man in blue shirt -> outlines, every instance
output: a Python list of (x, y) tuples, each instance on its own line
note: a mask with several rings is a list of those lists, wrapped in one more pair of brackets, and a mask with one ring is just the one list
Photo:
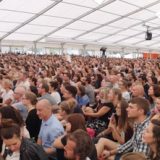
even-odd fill
[(43, 147), (47, 154), (53, 154), (55, 152), (55, 148), (52, 147), (52, 145), (55, 139), (60, 136), (63, 135), (64, 131), (63, 127), (59, 120), (53, 115), (52, 110), (52, 106), (48, 100), (47, 99), (43, 99), (39, 101), (36, 106), (37, 111), (37, 115), (38, 115), (41, 120), (42, 118), (42, 122), (40, 130), (38, 137), (38, 139), (37, 143), (43, 146)]

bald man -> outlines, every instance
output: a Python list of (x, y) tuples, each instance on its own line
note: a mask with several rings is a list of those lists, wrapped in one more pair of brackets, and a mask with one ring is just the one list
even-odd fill
[(37, 115), (38, 115), (41, 120), (42, 118), (42, 122), (40, 130), (38, 137), (38, 139), (37, 143), (43, 146), (43, 147), (47, 154), (51, 155), (55, 153), (55, 148), (52, 147), (52, 145), (55, 139), (60, 136), (63, 135), (64, 131), (63, 127), (59, 120), (53, 115), (52, 110), (52, 106), (48, 100), (47, 99), (43, 99), (39, 101), (38, 102), (36, 106), (37, 111)]

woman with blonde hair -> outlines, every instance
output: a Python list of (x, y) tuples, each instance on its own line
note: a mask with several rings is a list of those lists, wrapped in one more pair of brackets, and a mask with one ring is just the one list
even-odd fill
[(69, 114), (73, 113), (74, 109), (74, 108), (69, 100), (68, 100), (61, 102), (59, 106), (59, 110), (57, 114), (56, 115), (59, 120), (60, 120), (63, 125), (65, 124), (65, 120)]
[(99, 133), (107, 127), (109, 123), (109, 119), (107, 118), (111, 117), (112, 113), (116, 112), (113, 104), (108, 98), (108, 94), (110, 89), (105, 87), (102, 88), (101, 88), (97, 97), (99, 100), (96, 108), (94, 109), (87, 107), (83, 109), (83, 114), (88, 118), (87, 121), (87, 127), (90, 128), (94, 129), (97, 135)]

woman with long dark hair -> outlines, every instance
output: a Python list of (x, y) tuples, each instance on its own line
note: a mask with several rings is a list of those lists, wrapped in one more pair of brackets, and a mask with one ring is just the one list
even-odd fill
[(152, 119), (148, 127), (148, 129), (147, 127), (143, 135), (143, 141), (149, 145), (151, 150), (150, 157), (150, 159), (155, 160), (160, 160), (160, 119)]
[(116, 114), (118, 118), (117, 121), (115, 115), (113, 115), (111, 116), (109, 124), (107, 129), (100, 133), (98, 136), (103, 136), (110, 133), (112, 134), (113, 138), (114, 141), (111, 140), (106, 138), (100, 138), (100, 139), (96, 145), (97, 152), (98, 156), (100, 156), (104, 150), (105, 147), (107, 150), (107, 152), (116, 148), (119, 144), (123, 144), (129, 140), (132, 136), (133, 133), (131, 127), (130, 127), (127, 115), (127, 111), (126, 110), (128, 106), (128, 104), (125, 100), (121, 100), (121, 102), (117, 105), (116, 110)]

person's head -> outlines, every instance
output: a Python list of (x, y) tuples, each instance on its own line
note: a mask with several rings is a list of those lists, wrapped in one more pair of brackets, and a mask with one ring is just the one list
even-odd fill
[(39, 100), (36, 105), (37, 114), (39, 118), (45, 121), (49, 119), (49, 118), (52, 114), (52, 108), (53, 108), (49, 101), (46, 99), (41, 99), (43, 100)]
[(19, 125), (18, 125), (12, 121), (10, 120), (6, 120), (8, 121), (4, 121), (2, 124), (1, 133), (1, 137), (3, 141), (3, 142), (7, 148), (8, 148), (13, 152), (19, 151), (21, 143), (22, 136), (21, 135), (21, 131)]
[(153, 86), (152, 84), (149, 88), (148, 93), (151, 97), (159, 97), (160, 95), (160, 86), (156, 84), (155, 84)]
[(82, 97), (83, 96), (85, 95), (85, 87), (83, 85), (79, 85), (78, 87), (77, 85), (77, 94)]
[(156, 77), (152, 75), (153, 76), (148, 77), (148, 81), (150, 85), (157, 84), (158, 84), (158, 81)]
[(23, 71), (22, 71), (18, 73), (19, 80), (24, 81), (25, 81), (28, 76), (28, 73)]
[(20, 101), (22, 97), (25, 93), (26, 92), (26, 88), (22, 86), (18, 86), (20, 87), (16, 87), (14, 91), (14, 94), (13, 95), (15, 100)]
[(152, 119), (149, 125), (144, 132), (143, 137), (143, 141), (148, 144), (151, 148), (152, 152), (153, 152), (157, 155), (155, 156), (160, 159), (160, 120), (158, 119)]
[(108, 100), (108, 96), (110, 89), (106, 87), (101, 87), (99, 91), (99, 94), (97, 95), (100, 100)]
[(116, 106), (117, 104), (115, 103), (119, 103), (117, 102), (121, 101), (122, 97), (122, 94), (120, 89), (116, 88), (111, 88), (113, 89), (110, 89), (108, 96), (109, 100), (115, 104)]
[(67, 102), (69, 101), (64, 101), (60, 103), (59, 108), (60, 106), (60, 110), (59, 114), (63, 117), (65, 117), (65, 116), (70, 114), (74, 112), (73, 111), (74, 108), (70, 106), (71, 105)]
[(63, 82), (60, 87), (60, 90), (63, 95), (66, 90), (65, 89), (65, 87), (70, 85), (70, 83), (68, 82)]
[(11, 80), (7, 79), (3, 79), (2, 86), (3, 84), (3, 88), (7, 90), (8, 89), (12, 89), (13, 88), (13, 84)]
[(74, 132), (70, 134), (69, 135), (67, 138), (67, 143), (64, 148), (64, 154), (67, 159), (74, 160), (85, 160), (87, 156), (88, 158), (93, 147), (93, 145), (92, 141), (87, 132), (86, 132), (83, 130), (79, 129)]
[(124, 80), (121, 80), (118, 84), (121, 90), (127, 90), (128, 88), (128, 81)]
[(127, 121), (128, 116), (127, 115), (127, 110), (126, 110), (128, 107), (128, 103), (124, 100), (123, 99), (119, 102), (121, 103), (118, 103), (116, 109), (116, 113), (118, 117), (118, 124), (119, 128), (123, 128), (126, 127), (125, 125)]
[(0, 126), (2, 121), (2, 120), (6, 119), (10, 119), (15, 123), (22, 127), (23, 125), (24, 127), (24, 122), (22, 117), (19, 112), (20, 111), (18, 111), (14, 108), (11, 106), (4, 106), (6, 107), (1, 107), (0, 110)]
[(46, 83), (40, 83), (38, 87), (38, 93), (41, 95), (43, 95), (49, 92), (49, 85)]
[(53, 90), (53, 91), (58, 89), (59, 85), (57, 81), (51, 81), (50, 84), (51, 90)]
[(73, 112), (75, 110), (73, 109), (77, 107), (77, 103), (76, 99), (68, 99), (67, 102), (71, 110), (72, 108)]
[(75, 113), (71, 114), (67, 117), (66, 122), (66, 131), (69, 132), (73, 132), (78, 129), (82, 129), (86, 131), (85, 123), (85, 119), (83, 115), (78, 113)]
[(149, 110), (150, 105), (148, 101), (149, 100), (144, 99), (146, 98), (139, 97), (135, 97), (137, 98), (133, 98), (129, 103), (129, 105), (127, 109), (128, 118), (132, 118), (134, 119), (138, 118), (142, 116), (146, 116), (147, 114), (148, 112), (149, 114), (150, 108)]
[(66, 87), (65, 85), (65, 91), (63, 93), (63, 97), (66, 99), (75, 98), (75, 97), (77, 93), (77, 88), (76, 87), (71, 85), (67, 85)]
[(70, 73), (66, 72), (64, 73), (63, 74), (63, 82), (69, 82), (71, 78), (71, 77)]
[(87, 84), (91, 84), (91, 77), (89, 76), (87, 76), (85, 82)]
[(29, 88), (31, 92), (33, 92), (37, 97), (38, 95), (38, 90), (36, 86), (31, 85)]
[(22, 98), (22, 102), (25, 106), (29, 106), (30, 105), (35, 106), (37, 102), (37, 97), (33, 92), (29, 92), (29, 91), (25, 93)]
[(132, 96), (135, 97), (143, 97), (144, 95), (144, 88), (142, 84), (136, 84), (132, 86)]
[(143, 154), (139, 152), (129, 152), (131, 153), (127, 153), (122, 156), (120, 160), (147, 160), (147, 159), (144, 154)]

